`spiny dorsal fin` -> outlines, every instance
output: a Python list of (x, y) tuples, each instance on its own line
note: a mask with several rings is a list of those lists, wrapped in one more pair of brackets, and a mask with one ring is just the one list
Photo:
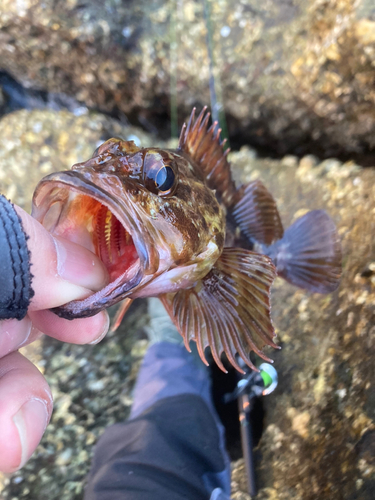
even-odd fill
[(225, 141), (220, 141), (220, 135), (221, 129), (217, 129), (218, 122), (214, 122), (208, 129), (208, 123), (210, 115), (205, 106), (196, 120), (195, 117), (195, 108), (193, 109), (187, 127), (184, 123), (180, 136), (178, 148), (189, 155), (202, 169), (206, 177), (209, 187), (216, 190), (225, 205), (230, 206), (234, 203), (234, 198), (237, 190), (231, 174), (230, 165), (227, 158), (230, 148), (224, 150)]
[(249, 367), (256, 369), (249, 357), (249, 352), (253, 351), (267, 361), (271, 361), (261, 350), (264, 344), (278, 348), (271, 339), (275, 336), (270, 316), (270, 288), (276, 275), (276, 271), (270, 259), (266, 256), (239, 248), (225, 248), (212, 270), (193, 288), (180, 291), (174, 294), (166, 294), (159, 297), (183, 338), (186, 347), (190, 352), (189, 341), (196, 340), (199, 354), (204, 363), (208, 364), (204, 355), (205, 348), (209, 345), (215, 361), (221, 370), (226, 371), (220, 359), (221, 353), (225, 352), (230, 363), (239, 371), (243, 372), (236, 361), (235, 356), (237, 352)]
[(256, 241), (263, 244), (269, 245), (282, 238), (284, 232), (280, 217), (275, 200), (271, 194), (260, 180), (256, 180), (251, 182), (244, 188), (241, 199), (234, 207), (233, 215), (241, 230), (252, 242)]

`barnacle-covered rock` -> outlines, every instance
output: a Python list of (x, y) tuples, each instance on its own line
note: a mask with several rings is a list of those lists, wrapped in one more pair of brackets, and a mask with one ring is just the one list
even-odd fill
[(228, 124), (232, 138), (239, 134), (253, 144), (278, 154), (294, 153), (299, 155), (315, 150), (318, 155), (326, 157), (341, 154), (367, 155), (375, 146), (375, 66), (375, 16), (374, 3), (368, 0), (302, 0), (298, 2), (247, 0), (239, 2), (198, 2), (186, 0), (178, 8), (176, 3), (158, 0), (151, 4), (146, 0), (119, 2), (93, 0), (89, 2), (70, 0), (65, 2), (25, 0), (20, 4), (11, 0), (0, 0), (0, 65), (28, 87), (67, 94), (91, 107), (107, 111), (120, 111), (149, 128), (156, 127), (164, 131), (170, 100), (177, 99), (180, 122), (185, 119), (194, 104), (206, 105), (209, 101), (209, 68), (207, 34), (211, 42), (217, 94), (228, 113)]
[(124, 126), (117, 121), (102, 115), (86, 112), (77, 116), (69, 111), (35, 110), (31, 111), (21, 110), (2, 117), (0, 124), (0, 133), (1, 137), (0, 150), (0, 192), (26, 210), (30, 211), (32, 197), (35, 187), (42, 177), (55, 171), (70, 169), (73, 164), (87, 160), (98, 146), (111, 137), (121, 136), (126, 140), (132, 140), (143, 146), (151, 146), (156, 140), (136, 127)]

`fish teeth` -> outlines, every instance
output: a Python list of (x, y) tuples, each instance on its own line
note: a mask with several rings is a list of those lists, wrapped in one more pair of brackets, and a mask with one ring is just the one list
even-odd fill
[(106, 214), (104, 231), (106, 246), (107, 244), (108, 255), (110, 263), (112, 263), (111, 241), (112, 220), (112, 214), (108, 209)]

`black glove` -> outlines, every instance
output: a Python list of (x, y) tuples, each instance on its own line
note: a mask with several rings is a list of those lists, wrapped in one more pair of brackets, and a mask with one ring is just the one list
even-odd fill
[(30, 272), (30, 253), (27, 246), (27, 241), (28, 237), (25, 233), (22, 227), (21, 221), (12, 204), (2, 195), (0, 195), (0, 319), (16, 319), (20, 320), (25, 317), (31, 299), (34, 293), (31, 287), (32, 276)]

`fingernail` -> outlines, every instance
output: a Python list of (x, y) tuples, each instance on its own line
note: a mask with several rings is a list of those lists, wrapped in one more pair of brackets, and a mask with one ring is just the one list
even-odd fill
[(71, 241), (58, 237), (54, 237), (54, 239), (57, 255), (57, 271), (59, 276), (73, 284), (85, 287), (93, 291), (97, 291), (104, 287), (108, 282), (108, 274), (106, 268), (98, 257), (91, 251)]
[(105, 318), (104, 325), (102, 332), (97, 338), (90, 342), (89, 341), (89, 345), (93, 345), (97, 344), (104, 338), (108, 331), (109, 330), (110, 320), (108, 313), (105, 311), (103, 311), (102, 314), (105, 314)]
[(49, 416), (46, 402), (40, 399), (35, 398), (26, 402), (13, 417), (13, 421), (17, 429), (20, 438), (22, 454), (21, 455), (21, 460), (18, 468), (22, 468), (34, 451), (40, 440), (46, 428), (48, 422)]

